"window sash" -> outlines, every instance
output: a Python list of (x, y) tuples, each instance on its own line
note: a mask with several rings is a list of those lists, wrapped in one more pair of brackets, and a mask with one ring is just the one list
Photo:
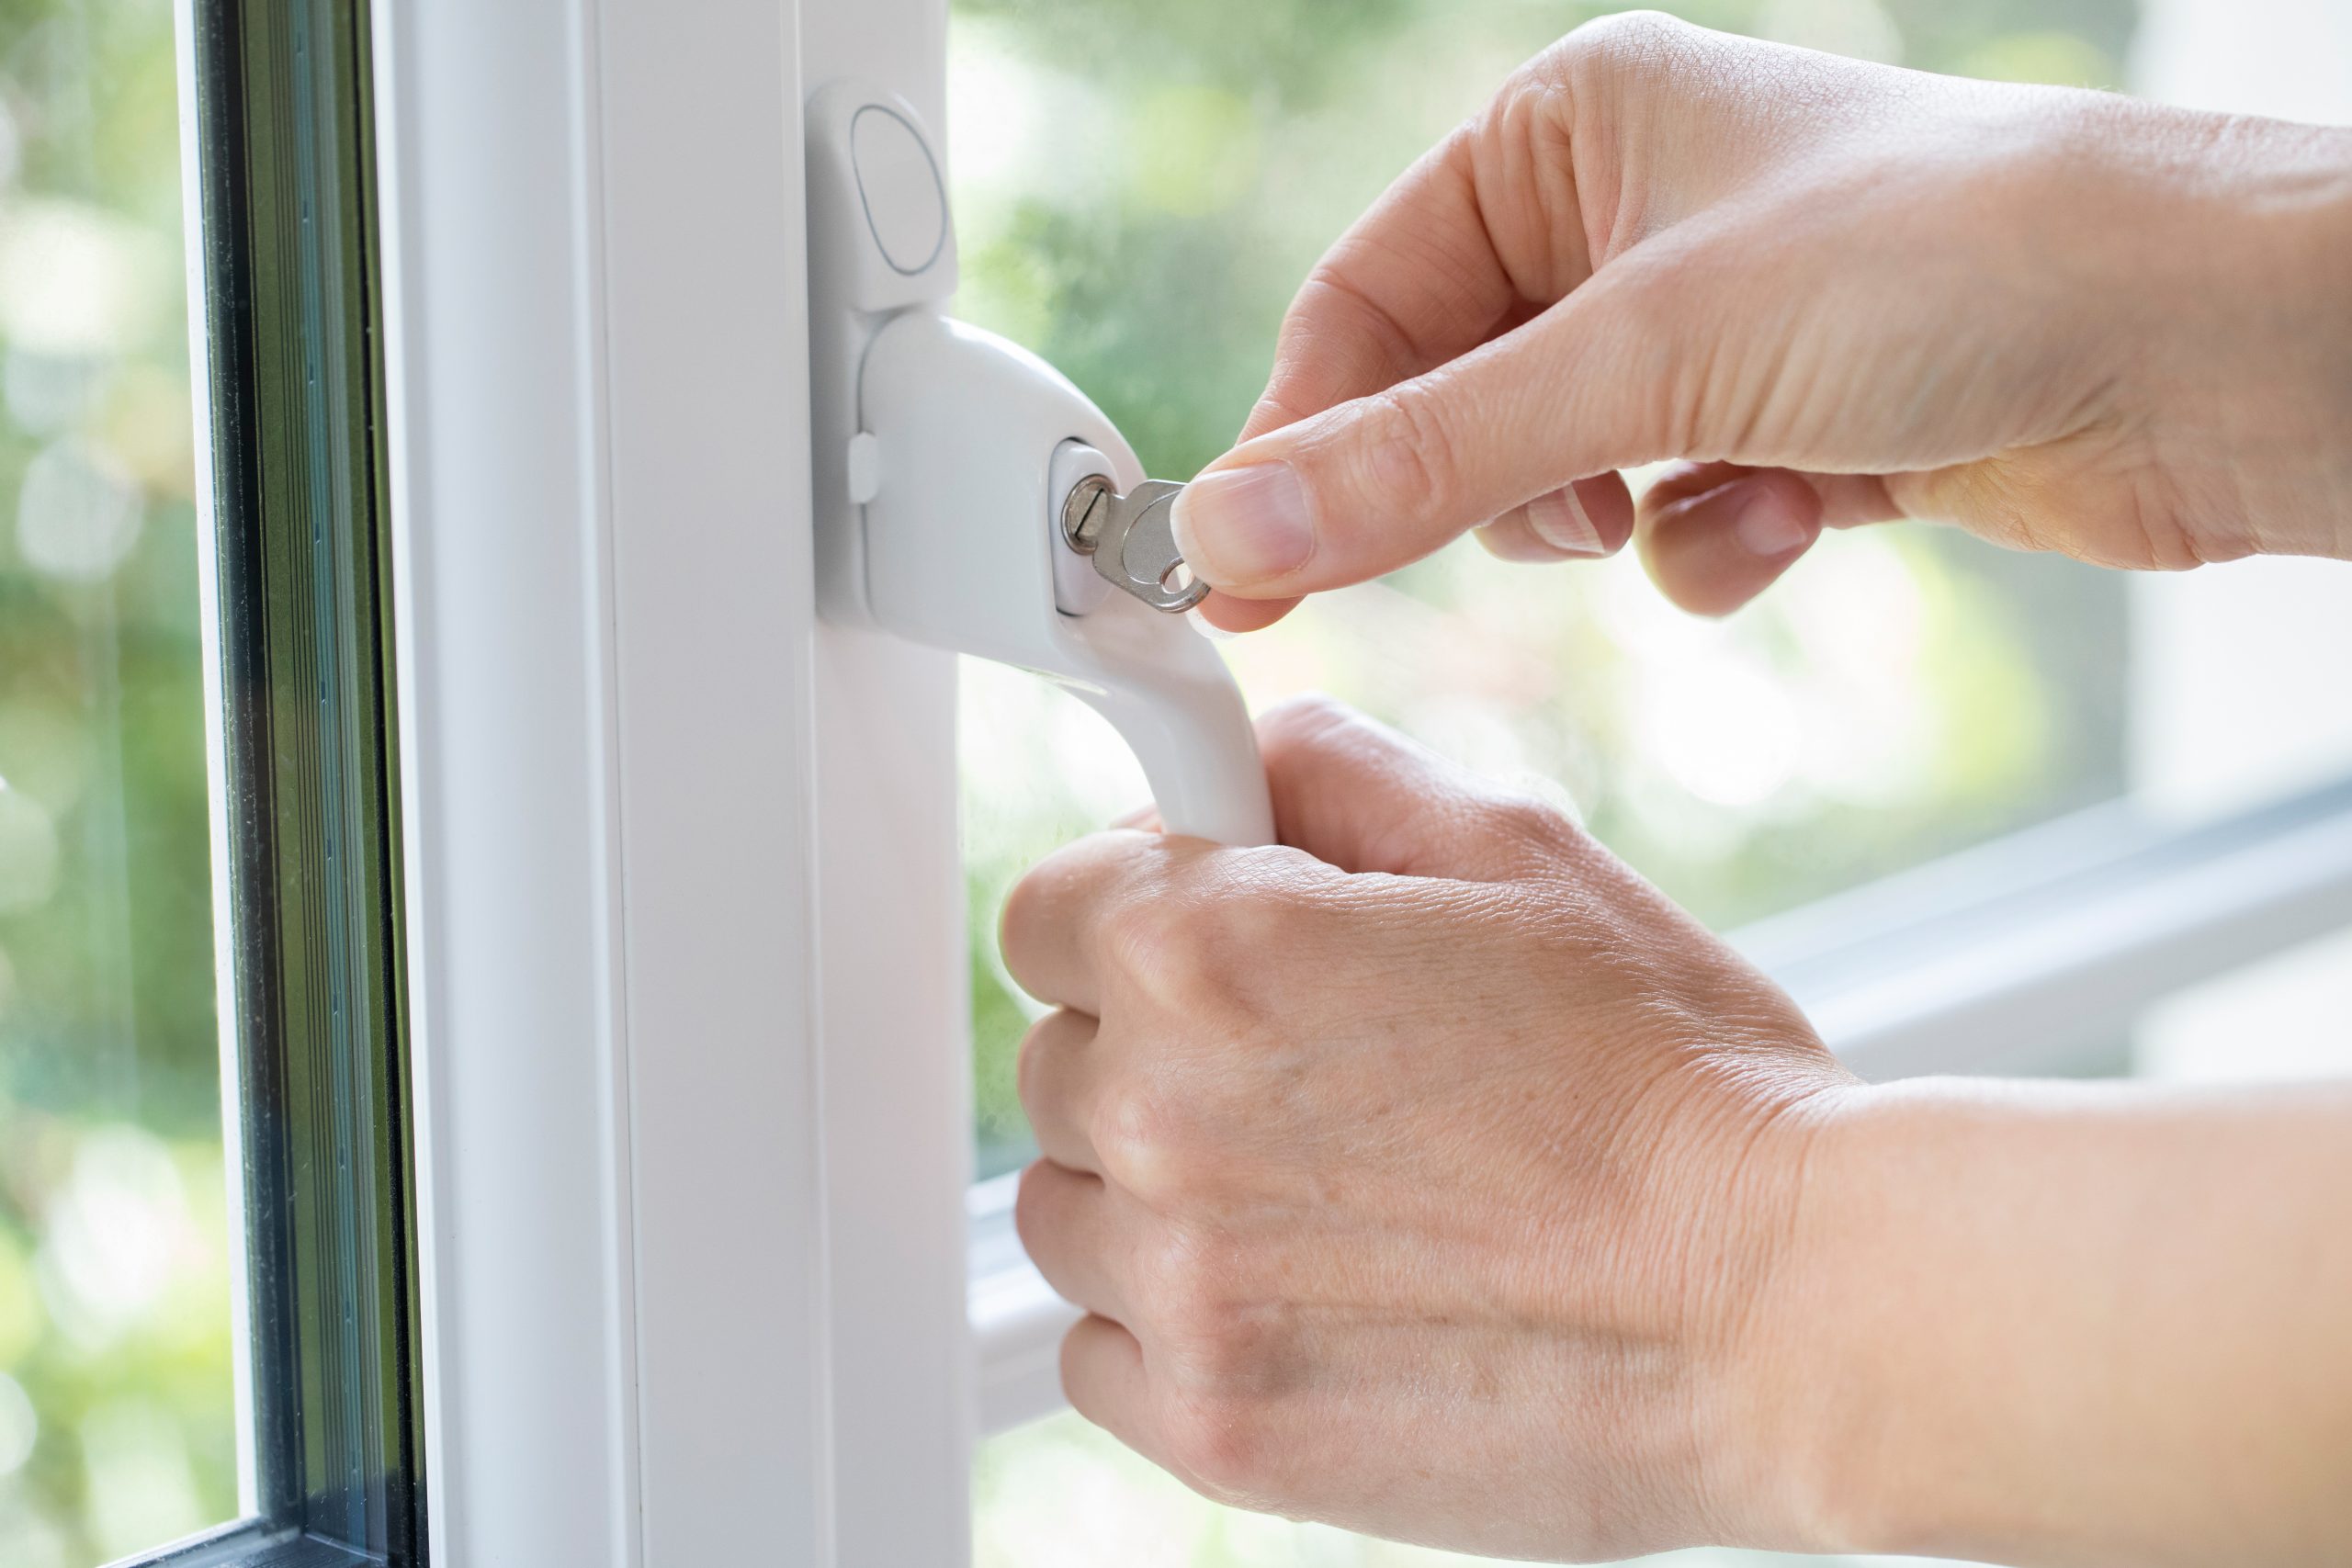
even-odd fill
[(1745, 952), (1788, 987), (1831, 1045), (1857, 1071), (1872, 1079), (1948, 1073), (2064, 1073), (2086, 1043), (2122, 1033), (2154, 1001), (2352, 923), (2352, 779), (2344, 779), (2197, 824), (2157, 819), (2128, 796), (1750, 928), (1735, 938)]

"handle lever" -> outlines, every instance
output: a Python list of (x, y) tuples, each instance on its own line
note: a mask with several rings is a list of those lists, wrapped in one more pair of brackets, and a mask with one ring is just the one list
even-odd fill
[(1062, 683), (1106, 716), (1140, 760), (1169, 830), (1241, 845), (1273, 841), (1271, 804), (1248, 713), (1238, 687), (1212, 644), (1182, 617), (1160, 613), (1136, 595), (1103, 592), (1073, 604), (1057, 589), (1057, 565), (1083, 564), (1065, 540), (1062, 520), (1070, 494), (1091, 478), (1132, 497), (1143, 485), (1140, 465), (1102, 413), (1050, 366), (1001, 339), (928, 310), (894, 316), (873, 339), (860, 383), (860, 420), (878, 446), (879, 480), (864, 511), (867, 595), (876, 620), (899, 635), (1028, 669)]
[[(831, 620), (876, 625), (914, 640), (1029, 669), (1062, 683), (1105, 715), (1138, 757), (1170, 830), (1240, 845), (1273, 840), (1269, 795), (1245, 703), (1215, 648), (1178, 614), (1207, 592), (1183, 572), (1166, 514), (1178, 486), (1151, 480), (1110, 421), (1074, 385), (1033, 354), (941, 313), (956, 282), (956, 245), (941, 167), (919, 115), (895, 95), (846, 80), (825, 86), (809, 103), (811, 363), (820, 607)], [(1066, 530), (1065, 509), (1080, 490), (1076, 524)], [(1091, 540), (1091, 558), (1071, 542), (1072, 533)]]

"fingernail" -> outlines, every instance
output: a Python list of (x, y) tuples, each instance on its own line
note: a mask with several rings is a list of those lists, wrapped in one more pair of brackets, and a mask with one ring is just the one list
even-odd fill
[(1216, 625), (1209, 621), (1198, 606), (1184, 612), (1185, 617), (1201, 635), (1214, 641), (1231, 641), (1238, 639), (1238, 634)]
[(1562, 559), (1561, 552), (1535, 536), (1531, 528), (1523, 529), (1504, 523), (1484, 525), (1474, 531), (1474, 537), (1496, 559), (1515, 564), (1555, 564)]
[(1304, 565), (1313, 551), (1315, 540), (1303, 487), (1290, 464), (1276, 461), (1214, 472), (1194, 480), (1181, 492), (1170, 510), (1170, 525), (1179, 552), (1199, 576), (1221, 587), (1244, 587), (1281, 577)]
[(1574, 556), (1598, 557), (1607, 553), (1602, 538), (1571, 487), (1563, 487), (1527, 502), (1526, 514), (1532, 531), (1547, 544), (1562, 553)]
[(1805, 525), (1767, 490), (1759, 489), (1741, 503), (1732, 522), (1732, 533), (1743, 547), (1758, 558), (1774, 558), (1792, 553), (1808, 542), (1809, 531)]

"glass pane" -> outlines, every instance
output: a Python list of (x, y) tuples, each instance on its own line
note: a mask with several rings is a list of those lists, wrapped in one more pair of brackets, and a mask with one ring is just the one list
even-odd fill
[[(1458, 759), (1570, 802), (1609, 845), (1712, 924), (1733, 926), (2119, 793), (2125, 784), (2126, 592), (2118, 577), (2057, 558), (2010, 555), (1949, 530), (1902, 527), (1831, 535), (1752, 608), (1721, 624), (1686, 616), (1663, 602), (1632, 559), (1542, 569), (1499, 563), (1465, 541), (1380, 582), (1318, 597), (1276, 628), (1223, 645), (1254, 704), (1316, 688), (1348, 699)], [(1483, 101), (1513, 66), (1597, 7), (1435, 3), (1162, 6), (1148, 1), (966, 0), (954, 16), (950, 116), (964, 285), (956, 310), (1037, 349), (1102, 403), (1156, 475), (1185, 477), (1226, 448), (1261, 386), (1282, 311), (1313, 261), (1396, 173)], [(1010, 1068), (1026, 1008), (993, 953), (993, 913), (1012, 876), (1039, 854), (1143, 798), (1142, 780), (1105, 725), (1027, 677), (967, 661), (963, 733), (980, 1175), (1016, 1165), (1027, 1147)], [(2117, 85), (2132, 39), (2132, 0), (2083, 0), (2058, 24), (1992, 0), (1933, 6), (1848, 0), (1720, 0), (1676, 7), (1693, 20), (1943, 71)], [(1080, 142), (1063, 133), (1072, 115), (1091, 128)]]
[(172, 6), (164, 0), (0, 0), (0, 1561), (17, 1568), (67, 1568), (147, 1549), (240, 1510), (232, 1327), (232, 1233), (223, 1170), (209, 840), (204, 686)]
[(411, 1562), (423, 1547), (413, 1222), (383, 470), (379, 294), (368, 9), (361, 0), (202, 0), (195, 8), (207, 335), (210, 356), (211, 478), (223, 711), (223, 786), (245, 1201), (256, 1511), (269, 1522), (379, 1561)]

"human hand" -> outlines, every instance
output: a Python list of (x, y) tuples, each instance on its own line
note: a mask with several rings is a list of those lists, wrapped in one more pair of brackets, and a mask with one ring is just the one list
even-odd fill
[(1459, 1549), (1553, 1558), (1610, 1556), (1698, 1540), (1797, 1541), (1770, 1453), (1797, 1446), (1764, 1389), (1780, 1366), (1777, 1297), (1810, 1130), (1852, 1085), (1784, 994), (1555, 811), (1492, 788), (1331, 704), (1288, 705), (1261, 727), (1283, 848), (1236, 849), (1136, 830), (1101, 834), (1057, 853), (1018, 885), (1002, 919), (1005, 962), (1032, 994), (1059, 1006), (1023, 1043), (1020, 1093), (1046, 1156), (1023, 1175), (1016, 1214), (1023, 1241), (1051, 1284), (1091, 1313), (1065, 1342), (1062, 1375), (1075, 1407), (1210, 1496)]
[[(1942, 78), (1717, 34), (1651, 15), (1623, 15), (1581, 28), (1514, 74), (1488, 107), (1405, 175), (1316, 267), (1285, 320), (1271, 380), (1238, 446), (1185, 490), (1174, 523), (1187, 562), (1216, 589), (1204, 613), (1231, 630), (1266, 625), (1304, 593), (1374, 577), (1472, 529), (1507, 559), (1551, 560), (1611, 553), (1635, 533), (1653, 576), (1686, 609), (1725, 614), (1764, 588), (1829, 527), (1916, 516), (1952, 522), (1996, 542), (2129, 568), (2177, 568), (2256, 552), (2352, 554), (2352, 132), (2165, 109), (2106, 95)], [(1639, 519), (1617, 468), (1679, 460), (1643, 497)]]

